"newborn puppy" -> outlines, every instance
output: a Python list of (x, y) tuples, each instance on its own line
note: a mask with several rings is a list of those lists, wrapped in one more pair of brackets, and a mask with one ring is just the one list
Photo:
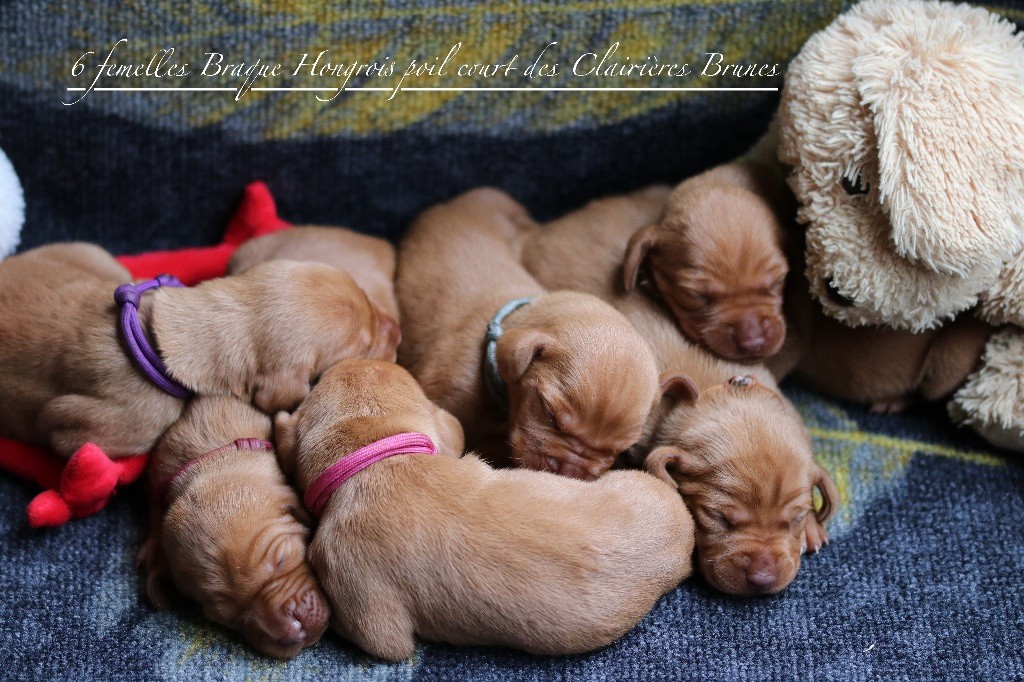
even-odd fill
[[(828, 474), (814, 461), (809, 434), (796, 411), (778, 391), (771, 374), (761, 366), (745, 366), (718, 359), (687, 341), (665, 310), (638, 292), (623, 292), (619, 256), (657, 190), (604, 199), (542, 227), (525, 227), (513, 241), (529, 271), (549, 288), (573, 287), (607, 298), (649, 342), (660, 370), (684, 373), (696, 389), (691, 396), (677, 392), (675, 401), (663, 401), (651, 416), (638, 453), (650, 471), (677, 485), (696, 521), (697, 567), (715, 588), (737, 595), (770, 594), (784, 589), (795, 577), (803, 550), (817, 551), (828, 539), (823, 525), (838, 504), (836, 489)], [(812, 489), (818, 487), (825, 503), (818, 511), (811, 511)]]
[[(415, 221), (400, 246), (396, 284), (403, 327), (400, 360), (423, 386), (428, 397), (456, 416), (464, 427), (468, 446), (481, 451), (492, 464), (512, 464), (591, 480), (610, 468), (617, 456), (639, 440), (647, 416), (663, 390), (674, 391), (679, 379), (667, 377), (663, 388), (647, 343), (617, 311), (593, 296), (569, 292), (547, 293), (518, 263), (509, 244), (521, 225), (533, 225), (523, 206), (496, 189), (478, 189), (426, 211)], [(493, 345), (490, 364), (487, 335), (497, 327), (499, 337)], [(507, 303), (528, 298), (527, 304), (509, 309)]]
[[(644, 461), (644, 468), (670, 483), (674, 481), (697, 523), (697, 559), (700, 572), (713, 587), (731, 594), (751, 596), (779, 592), (792, 582), (799, 570), (801, 555), (808, 550), (816, 551), (829, 540), (822, 524), (833, 514), (839, 495), (828, 473), (813, 460), (809, 436), (798, 416), (781, 395), (750, 375), (737, 375), (703, 390), (693, 403), (667, 413), (654, 434), (653, 449)], [(818, 487), (824, 503), (820, 509), (813, 509), (811, 491)]]
[(327, 626), (329, 610), (306, 560), (308, 529), (295, 516), (307, 518), (293, 489), (287, 485), (270, 444), (265, 442), (271, 435), (271, 419), (245, 403), (227, 397), (200, 397), (191, 401), (154, 450), (149, 466), (151, 533), (138, 558), (147, 567), (147, 595), (158, 609), (168, 605), (161, 583), (166, 570), (180, 592), (198, 602), (208, 618), (241, 634), (260, 654), (287, 659), (319, 640)]
[(888, 414), (898, 412), (918, 401), (935, 401), (945, 399), (966, 381), (968, 375), (976, 369), (993, 328), (971, 315), (962, 315), (938, 328), (917, 333), (872, 326), (850, 327), (825, 315), (811, 295), (805, 279), (799, 276), (787, 294), (786, 310), (791, 327), (784, 352), (779, 354), (780, 362), (770, 362), (769, 366), (780, 380), (791, 367), (794, 377), (814, 389), (831, 396), (868, 405), (871, 412)]
[[(294, 415), (280, 414), (274, 422), (281, 454), (312, 509), (320, 509), (320, 522), (310, 546), (309, 557), (333, 608), (332, 629), (372, 655), (389, 660), (401, 660), (414, 654), (416, 638), (456, 645), (508, 646), (544, 656), (580, 653), (606, 646), (634, 626), (663, 594), (691, 573), (693, 522), (675, 492), (644, 472), (611, 472), (595, 482), (582, 482), (537, 471), (492, 469), (472, 455), (463, 456), (458, 421), (429, 401), (412, 377), (397, 365), (376, 361), (342, 361), (326, 373)], [(353, 452), (397, 434), (422, 434), (439, 447), (439, 455), (413, 454), (397, 445), (389, 453), (341, 483), (333, 475), (361, 456)], [(336, 480), (332, 487), (320, 487), (325, 479)]]
[(791, 219), (792, 209), (781, 180), (775, 182), (770, 171), (753, 161), (725, 164), (681, 183), (670, 195), (661, 220), (637, 231), (627, 244), (623, 265), (623, 280), (627, 293), (636, 286), (644, 265), (653, 288), (671, 311), (686, 337), (723, 358), (740, 362), (752, 362), (777, 353), (784, 342), (785, 324), (782, 312), (782, 292), (788, 267), (781, 245), (784, 221)]
[[(132, 277), (104, 250), (85, 244), (54, 244), (0, 261), (0, 340), (0, 435), (53, 449), (67, 457), (89, 440), (114, 457), (148, 452), (183, 409), (183, 398), (163, 391), (130, 360), (120, 327), (114, 291)], [(219, 394), (251, 401), (268, 413), (298, 405), (319, 373), (339, 359), (351, 356), (393, 358), (398, 338), (393, 322), (375, 308), (349, 276), (322, 264), (281, 261), (260, 265), (239, 276), (208, 281), (193, 288), (163, 287), (135, 296), (139, 328), (165, 365), (164, 379), (177, 384), (184, 394)]]
[(233, 253), (228, 266), (228, 275), (239, 274), (259, 264), (272, 260), (285, 260), (321, 262), (349, 274), (377, 307), (393, 320), (398, 320), (398, 306), (394, 294), (395, 248), (386, 240), (361, 234), (344, 228), (306, 226), (277, 231), (245, 242)]

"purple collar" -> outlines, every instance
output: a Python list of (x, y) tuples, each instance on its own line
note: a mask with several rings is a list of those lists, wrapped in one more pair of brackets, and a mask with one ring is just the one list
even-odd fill
[(192, 397), (193, 393), (168, 375), (165, 365), (146, 337), (138, 316), (138, 308), (141, 295), (148, 290), (166, 286), (175, 287), (185, 286), (173, 276), (165, 274), (136, 284), (123, 284), (115, 290), (114, 299), (120, 310), (120, 332), (137, 367), (153, 384), (165, 392), (177, 398), (186, 399)]

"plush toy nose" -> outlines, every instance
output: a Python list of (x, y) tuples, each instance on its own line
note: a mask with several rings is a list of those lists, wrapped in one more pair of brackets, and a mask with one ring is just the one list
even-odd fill
[(849, 307), (853, 305), (853, 301), (845, 296), (834, 286), (830, 280), (824, 279), (824, 286), (828, 296), (828, 297), (832, 302), (841, 307)]

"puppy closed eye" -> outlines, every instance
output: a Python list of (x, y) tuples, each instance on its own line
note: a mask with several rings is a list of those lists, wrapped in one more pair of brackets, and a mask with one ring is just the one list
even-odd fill
[(713, 297), (707, 294), (687, 289), (682, 289), (678, 298), (680, 303), (686, 308), (692, 310), (701, 310), (711, 305), (714, 301)]
[(790, 520), (788, 524), (784, 524), (791, 528), (796, 528), (802, 526), (806, 520), (809, 514), (809, 510), (804, 510)]
[(725, 532), (734, 530), (737, 526), (731, 519), (722, 512), (715, 510), (705, 509), (698, 514), (698, 518), (709, 532)]

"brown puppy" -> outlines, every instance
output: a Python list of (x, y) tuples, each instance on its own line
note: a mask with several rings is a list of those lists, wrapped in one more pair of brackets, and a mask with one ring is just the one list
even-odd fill
[[(53, 449), (67, 457), (89, 440), (114, 457), (149, 451), (166, 428), (180, 415), (184, 402), (155, 387), (130, 360), (118, 330), (118, 311), (113, 298), (115, 287), (131, 280), (129, 273), (101, 248), (84, 244), (54, 244), (0, 261), (0, 426), (0, 435)], [(338, 359), (351, 356), (393, 358), (398, 338), (393, 323), (373, 306), (349, 276), (324, 265), (281, 261), (259, 266), (242, 275), (209, 281), (190, 289), (161, 288), (140, 297), (138, 315), (146, 336), (163, 359), (169, 375), (197, 394), (224, 394), (251, 401), (268, 413), (296, 406), (308, 392), (310, 382)]]
[(784, 222), (791, 219), (793, 208), (781, 180), (776, 180), (770, 171), (754, 161), (725, 164), (683, 182), (669, 195), (663, 216), (658, 222), (638, 230), (628, 242), (624, 257), (623, 280), (627, 292), (635, 287), (645, 264), (651, 285), (672, 312), (686, 337), (721, 357), (737, 362), (752, 362), (778, 352), (784, 341), (785, 324), (782, 312), (782, 293), (788, 265), (781, 246)]
[(993, 329), (973, 316), (963, 315), (939, 328), (918, 333), (871, 326), (850, 327), (825, 315), (811, 296), (805, 279), (799, 276), (787, 294), (786, 311), (790, 326), (785, 349), (768, 365), (779, 380), (789, 372), (804, 384), (827, 395), (868, 405), (872, 412), (888, 414), (898, 412), (919, 400), (936, 401), (949, 397), (976, 368)]
[[(415, 222), (400, 245), (397, 284), (403, 329), (400, 359), (423, 386), (428, 396), (459, 419), (466, 431), (468, 447), (480, 450), (489, 462), (505, 466), (510, 463), (585, 479), (596, 478), (609, 468), (617, 456), (639, 440), (647, 416), (661, 393), (657, 369), (645, 341), (617, 311), (593, 296), (570, 292), (548, 293), (518, 263), (508, 244), (521, 222), (533, 224), (522, 205), (495, 189), (478, 189), (425, 211)], [(511, 312), (501, 323), (504, 332), (496, 344), (496, 368), (508, 392), (508, 417), (488, 392), (485, 374), (486, 335), (493, 318), (509, 301), (532, 296), (530, 303)], [(677, 378), (666, 380), (667, 390), (675, 390)]]
[(171, 427), (155, 449), (149, 467), (152, 531), (138, 558), (147, 568), (147, 594), (158, 609), (168, 605), (160, 583), (167, 569), (179, 591), (199, 603), (208, 618), (242, 634), (261, 654), (288, 659), (318, 640), (327, 627), (329, 609), (306, 560), (308, 530), (295, 516), (307, 518), (293, 489), (286, 484), (273, 450), (237, 439), (268, 440), (271, 434), (271, 419), (245, 403), (227, 397), (201, 397), (190, 401), (181, 418)]
[[(651, 415), (641, 454), (653, 449), (644, 466), (665, 480), (676, 482), (697, 523), (697, 561), (700, 572), (717, 589), (740, 595), (766, 594), (781, 591), (795, 578), (804, 549), (816, 551), (828, 539), (823, 527), (838, 502), (837, 490), (826, 472), (814, 461), (809, 434), (795, 410), (778, 391), (771, 374), (762, 367), (737, 365), (714, 357), (688, 342), (664, 310), (638, 292), (623, 292), (619, 256), (642, 216), (636, 206), (650, 203), (649, 191), (597, 201), (544, 227), (527, 228), (514, 240), (527, 268), (546, 286), (577, 288), (604, 297), (620, 310), (649, 342), (661, 370), (684, 372), (697, 388), (697, 398), (664, 403)], [(816, 512), (811, 512), (812, 490), (817, 486), (826, 504)], [(730, 380), (746, 376), (752, 380)]]
[(361, 234), (345, 228), (302, 226), (278, 231), (247, 241), (236, 250), (229, 261), (228, 275), (239, 274), (261, 263), (272, 260), (288, 260), (325, 263), (349, 274), (377, 307), (394, 320), (398, 321), (398, 307), (394, 292), (394, 280), (396, 256), (394, 247), (386, 240)]
[(693, 523), (674, 491), (644, 472), (611, 472), (595, 482), (583, 482), (529, 470), (493, 470), (471, 454), (463, 458), (457, 420), (430, 402), (408, 372), (391, 363), (354, 360), (341, 362), (326, 373), (294, 415), (280, 414), (275, 423), (283, 461), (291, 461), (299, 487), (305, 489), (326, 469), (359, 448), (397, 433), (422, 432), (439, 446), (439, 455), (397, 455), (368, 466), (340, 486), (326, 502), (308, 556), (333, 607), (332, 629), (371, 654), (391, 661), (406, 658), (414, 653), (416, 638), (458, 645), (499, 645), (544, 655), (579, 653), (604, 647), (634, 626), (663, 594), (691, 573)]

